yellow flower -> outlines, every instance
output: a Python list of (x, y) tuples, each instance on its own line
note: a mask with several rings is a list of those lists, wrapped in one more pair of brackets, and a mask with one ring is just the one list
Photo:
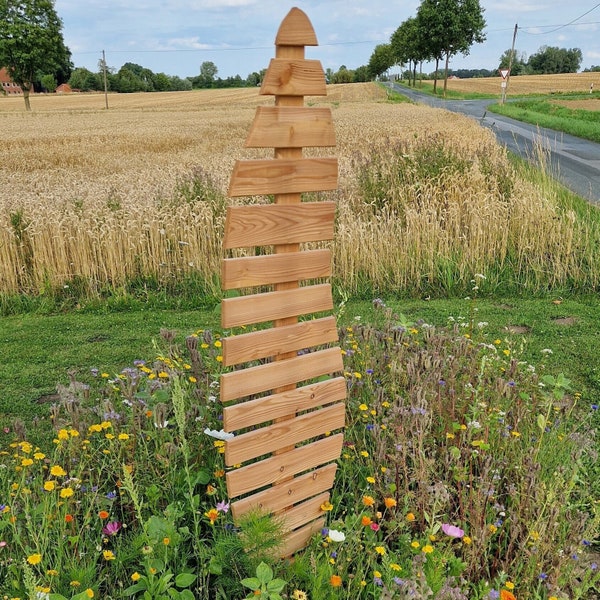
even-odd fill
[(455, 434), (448, 432), (446, 434), (446, 439), (450, 440), (455, 438)]
[(51, 576), (56, 576), (58, 575), (58, 571), (55, 569), (50, 569), (46, 571), (46, 573), (47, 575), (53, 577)]
[(107, 429), (112, 427), (112, 423), (109, 421), (104, 421), (100, 423), (101, 430), (102, 429)]
[(46, 455), (44, 453), (40, 452), (36, 452), (35, 454), (34, 452), (34, 458), (37, 460), (42, 460), (44, 459)]
[(375, 484), (376, 481), (374, 477), (370, 476), (366, 478), (366, 481), (371, 484)]
[(369, 496), (363, 496), (363, 497), (362, 501), (364, 505), (369, 507), (374, 505), (375, 503), (375, 501), (373, 497)]
[(411, 543), (411, 547), (415, 549), (421, 548), (420, 547), (420, 543), (418, 541), (414, 541)]
[(376, 570), (375, 570), (373, 574), (375, 578), (381, 578), (382, 576), (381, 572), (380, 572)]
[(395, 571), (399, 571), (401, 570), (401, 566), (396, 563), (390, 563), (389, 567), (393, 570)]
[(515, 586), (513, 582), (509, 581), (506, 581), (504, 585), (506, 588), (507, 589), (512, 591), (513, 590)]
[(295, 589), (291, 596), (292, 600), (308, 600), (308, 597), (305, 591)]
[(27, 557), (27, 562), (32, 565), (36, 565), (40, 563), (42, 559), (42, 555), (38, 553), (35, 553)]
[(60, 497), (64, 499), (71, 497), (74, 493), (73, 489), (69, 487), (61, 489), (60, 493)]
[(163, 540), (163, 545), (168, 546), (170, 543), (170, 538), (168, 537), (164, 537)]
[(492, 534), (496, 533), (497, 529), (497, 528), (494, 524), (490, 524), (488, 527), (489, 532)]
[(115, 560), (116, 556), (114, 554), (111, 550), (104, 550), (103, 552), (103, 556), (104, 560), (108, 561)]
[(361, 456), (367, 458), (365, 457), (369, 457), (369, 453), (366, 451), (361, 451), (360, 454)]
[(106, 433), (105, 436), (106, 439), (111, 440), (115, 438), (114, 434), (110, 433)]
[(131, 576), (132, 581), (137, 582), (141, 577), (141, 576), (138, 572), (134, 572)]
[(427, 544), (422, 548), (422, 552), (428, 554), (433, 552), (434, 550), (434, 549), (431, 545)]
[(22, 458), (21, 465), (24, 467), (30, 466), (34, 463), (33, 459), (27, 458), (23, 459)]
[(411, 522), (415, 521), (415, 517), (414, 513), (410, 512), (408, 514), (407, 512), (406, 519), (407, 521)]
[(70, 582), (70, 586), (73, 587), (78, 587), (82, 584), (77, 580), (73, 580)]
[(197, 381), (197, 379), (193, 376), (189, 376), (188, 380), (192, 383), (196, 383)]
[(375, 548), (375, 552), (380, 555), (382, 556), (385, 555), (386, 551), (385, 547), (381, 546), (376, 546)]
[(118, 439), (122, 441), (126, 441), (130, 439), (129, 438), (130, 436), (126, 433), (121, 433), (118, 435)]
[(472, 543), (472, 539), (469, 536), (465, 535), (466, 536), (463, 536), (462, 540), (464, 544), (468, 545)]
[(360, 404), (358, 408), (362, 411), (366, 411), (368, 410), (368, 406), (366, 404), (362, 403), (363, 404)]
[(85, 591), (86, 594), (88, 598), (92, 598), (94, 597), (94, 593), (92, 589), (91, 588), (87, 588)]
[(333, 506), (329, 501), (327, 501), (320, 505), (320, 509), (323, 511), (327, 512), (333, 510), (334, 507)]
[(102, 431), (102, 426), (99, 424), (93, 424), (89, 426), (88, 431), (91, 432), (98, 432)]
[(49, 480), (45, 482), (43, 486), (44, 490), (50, 492), (54, 490), (56, 485), (56, 482), (52, 480)]
[(65, 440), (69, 439), (69, 434), (67, 430), (65, 429), (60, 429), (57, 434), (57, 438), (60, 440)]

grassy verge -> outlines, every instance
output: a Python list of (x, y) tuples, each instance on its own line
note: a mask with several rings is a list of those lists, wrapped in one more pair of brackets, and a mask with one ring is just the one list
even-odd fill
[[(497, 104), (488, 107), (489, 111), (521, 121), (562, 132), (595, 142), (600, 144), (600, 111), (594, 111), (579, 109), (572, 109), (554, 104), (548, 99), (526, 99), (507, 103), (503, 105)], [(563, 99), (572, 99), (570, 96)]]
[[(217, 329), (219, 325), (219, 309), (209, 309), (180, 311), (161, 310), (106, 313), (87, 313), (75, 312), (59, 315), (43, 315), (31, 314), (3, 317), (0, 350), (0, 380), (2, 387), (0, 398), (0, 412), (3, 427), (12, 427), (13, 418), (21, 419), (29, 427), (39, 421), (43, 431), (49, 406), (55, 399), (57, 384), (68, 385), (70, 371), (81, 378), (89, 377), (90, 369), (96, 368), (113, 376), (137, 359), (152, 360), (156, 351), (152, 344), (160, 338), (160, 329), (177, 330), (179, 342), (195, 331), (206, 328)], [(564, 372), (572, 379), (577, 390), (589, 404), (600, 404), (600, 369), (595, 354), (600, 342), (597, 324), (600, 320), (600, 300), (595, 296), (563, 299), (554, 296), (538, 299), (517, 298), (464, 300), (386, 300), (390, 307), (410, 321), (422, 320), (435, 325), (446, 325), (453, 320), (464, 325), (464, 331), (473, 334), (484, 328), (489, 335), (508, 342), (522, 353), (523, 359), (535, 364), (542, 359), (550, 373)], [(362, 322), (375, 322), (378, 317), (369, 301), (350, 301), (344, 305), (340, 315), (341, 324), (351, 324), (359, 317)]]

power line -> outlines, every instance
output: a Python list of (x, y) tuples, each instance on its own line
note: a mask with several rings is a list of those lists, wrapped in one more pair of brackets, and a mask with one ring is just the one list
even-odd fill
[(593, 7), (581, 15), (577, 17), (568, 23), (561, 25), (553, 26), (555, 28), (548, 31), (536, 33), (530, 33), (530, 35), (547, 35), (553, 33), (569, 26), (573, 24), (577, 21), (590, 13), (599, 7), (600, 7), (600, 2)]

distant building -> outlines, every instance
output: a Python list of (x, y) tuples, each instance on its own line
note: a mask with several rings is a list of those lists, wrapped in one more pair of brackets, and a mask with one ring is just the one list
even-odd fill
[(0, 94), (9, 95), (22, 95), (23, 92), (20, 86), (13, 82), (5, 68), (0, 68)]
[(56, 88), (55, 93), (60, 94), (65, 94), (72, 93), (73, 91), (69, 84), (67, 83), (63, 83)]

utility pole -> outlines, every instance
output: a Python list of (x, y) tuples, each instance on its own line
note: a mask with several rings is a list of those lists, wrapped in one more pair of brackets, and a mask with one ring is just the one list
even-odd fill
[(515, 45), (517, 34), (518, 28), (518, 24), (515, 24), (511, 50), (509, 58), (508, 72), (505, 83), (506, 84), (503, 89), (502, 100), (502, 104), (505, 104), (506, 94), (507, 94), (510, 75), (514, 54)]
[(105, 107), (108, 111), (109, 105), (108, 106), (107, 84), (107, 72), (105, 56), (105, 52), (103, 49), (102, 54), (103, 78), (104, 84), (105, 103)]

